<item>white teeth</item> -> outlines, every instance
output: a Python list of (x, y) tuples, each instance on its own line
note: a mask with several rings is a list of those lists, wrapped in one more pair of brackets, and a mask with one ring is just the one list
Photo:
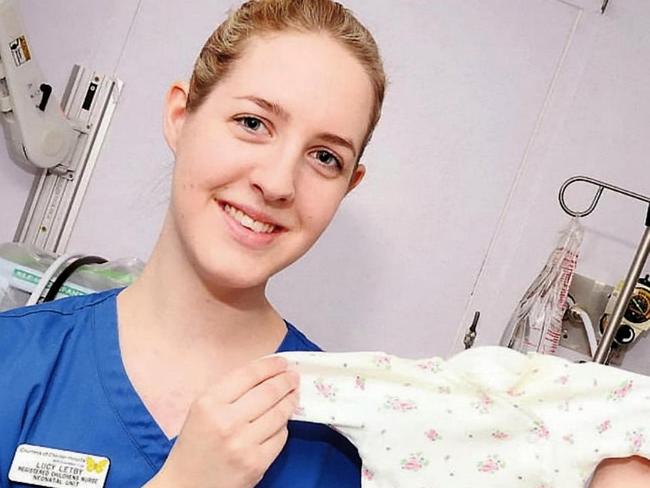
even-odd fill
[(253, 222), (252, 226), (250, 227), (256, 232), (265, 232), (267, 225), (268, 224), (263, 224), (259, 222)]
[(262, 233), (270, 233), (275, 230), (275, 226), (271, 224), (268, 224), (257, 221), (252, 218), (238, 209), (236, 209), (225, 203), (224, 208), (225, 211), (242, 225), (246, 227), (255, 232)]
[(241, 223), (245, 226), (252, 229), (255, 222), (253, 219), (248, 216), (249, 215), (244, 214), (241, 219)]

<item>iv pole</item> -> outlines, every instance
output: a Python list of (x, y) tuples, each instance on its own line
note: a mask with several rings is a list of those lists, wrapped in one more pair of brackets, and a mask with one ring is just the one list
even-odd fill
[[(559, 190), (559, 204), (565, 212), (574, 217), (583, 217), (593, 212), (597, 205), (604, 189), (612, 191), (644, 202), (649, 204), (645, 222), (646, 229), (638, 247), (624, 283), (622, 290), (617, 300), (610, 320), (593, 358), (594, 362), (603, 364), (607, 362), (613, 340), (623, 318), (633, 292), (650, 252), (650, 197), (638, 194), (595, 179), (583, 176), (575, 176), (565, 181)], [(566, 188), (576, 182), (584, 182), (599, 187), (589, 207), (583, 211), (573, 211), (567, 205), (564, 198)]]

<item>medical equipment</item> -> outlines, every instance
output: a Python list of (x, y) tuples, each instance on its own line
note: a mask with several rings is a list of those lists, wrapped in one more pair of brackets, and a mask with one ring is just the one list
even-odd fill
[[(573, 278), (569, 291), (568, 307), (563, 319), (562, 328), (562, 336), (558, 349), (557, 355), (578, 361), (591, 361), (596, 351), (598, 342), (604, 333), (623, 286), (623, 281), (615, 287), (576, 273)], [(612, 343), (612, 350), (608, 360), (608, 364), (622, 367), (628, 350), (650, 327), (650, 275), (640, 279), (634, 289), (630, 302), (624, 312), (623, 318)]]
[[(596, 331), (595, 333), (593, 322), (587, 310), (581, 306), (577, 304), (570, 294), (567, 298), (567, 310), (565, 313), (565, 318), (580, 324), (583, 327), (587, 341), (589, 357), (593, 357), (597, 348), (597, 344)], [(563, 336), (567, 333), (565, 328), (563, 331)]]
[(630, 303), (624, 315), (624, 321), (627, 321), (632, 327), (637, 328), (643, 331), (650, 329), (650, 275), (646, 275), (646, 277), (639, 280), (639, 282), (636, 287), (630, 300)]
[[(639, 280), (632, 292), (628, 305), (624, 311), (620, 326), (614, 337), (614, 342), (623, 345), (630, 344), (637, 340), (640, 335), (650, 329), (650, 274)], [(622, 281), (612, 292), (605, 311), (600, 322), (600, 327), (602, 333), (607, 329), (609, 321), (624, 284)]]
[[(562, 185), (559, 192), (559, 204), (565, 212), (574, 217), (584, 217), (590, 214), (596, 207), (602, 194), (605, 189), (642, 201), (649, 205), (645, 223), (646, 228), (633, 260), (611, 312), (611, 316), (608, 320), (608, 324), (600, 341), (596, 352), (593, 357), (594, 362), (605, 364), (608, 360), (612, 344), (630, 304), (631, 299), (637, 286), (640, 275), (650, 253), (650, 198), (592, 178), (583, 176), (575, 176), (565, 181)], [(564, 200), (565, 192), (570, 185), (577, 182), (584, 182), (598, 187), (590, 206), (584, 211), (576, 211), (569, 208)], [(640, 317), (645, 314), (642, 309), (636, 313)]]
[(472, 323), (464, 337), (463, 342), (466, 350), (472, 347), (475, 341), (477, 334), (476, 330), (480, 317), (480, 311), (476, 311), (474, 315)]
[(4, 0), (0, 5), (0, 16), (3, 24), (0, 30), (0, 56), (2, 60), (2, 98), (0, 102), (0, 108), (10, 133), (13, 149), (27, 161), (40, 168), (49, 168), (65, 162), (70, 155), (76, 139), (76, 134), (71, 124), (67, 121), (57, 105), (52, 93), (52, 87), (45, 82), (39, 68), (34, 59), (23, 28), (16, 2)]
[(22, 23), (17, 0), (0, 0), (0, 110), (8, 138), (10, 156), (19, 163), (36, 168), (38, 172), (14, 239), (18, 242), (27, 242), (47, 251), (62, 252), (65, 248), (118, 99), (123, 84), (118, 80), (89, 71), (78, 65), (74, 67), (60, 106), (37, 64)]
[(522, 352), (538, 352), (546, 354), (556, 354), (562, 333), (562, 318), (565, 313), (569, 288), (577, 263), (578, 255), (583, 235), (583, 229), (577, 219), (572, 219), (568, 226), (564, 229), (557, 245), (549, 257), (544, 267), (524, 294), (514, 311), (502, 336), (500, 345)]
[(96, 256), (85, 256), (66, 254), (59, 257), (23, 244), (11, 243), (0, 244), (0, 311), (8, 309), (58, 298), (82, 295), (113, 288), (129, 286), (141, 272), (144, 265), (140, 260), (133, 258), (108, 262)]
[(63, 254), (54, 259), (53, 263), (46, 269), (38, 283), (31, 294), (25, 305), (27, 306), (39, 303), (41, 297), (44, 293), (46, 288), (55, 275), (58, 270), (64, 266), (66, 262), (70, 260), (72, 256), (68, 254)]
[[(599, 329), (599, 322), (604, 313), (614, 287), (608, 284), (590, 278), (578, 273), (574, 273), (569, 289), (567, 300), (567, 308), (562, 320), (562, 334), (556, 355), (572, 360), (581, 362), (590, 361), (595, 353), (599, 340), (602, 335)], [(609, 364), (619, 366), (623, 358), (617, 354), (611, 354)]]

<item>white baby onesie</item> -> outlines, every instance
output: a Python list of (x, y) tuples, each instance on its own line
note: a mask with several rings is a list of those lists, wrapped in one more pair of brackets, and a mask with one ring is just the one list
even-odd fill
[(611, 367), (593, 363), (575, 364), (557, 357), (531, 353), (527, 355), (502, 347), (482, 347), (465, 351), (446, 361), (439, 358), (417, 360), (405, 359), (378, 352), (332, 353), (296, 352), (281, 353), (301, 375), (300, 404), (292, 419), (328, 424), (343, 434), (356, 446), (363, 461), (362, 488), (582, 488), (602, 458), (638, 455), (650, 458), (650, 378)]

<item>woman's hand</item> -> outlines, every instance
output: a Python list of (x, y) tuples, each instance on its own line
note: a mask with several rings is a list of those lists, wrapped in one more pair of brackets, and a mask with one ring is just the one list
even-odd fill
[(279, 357), (266, 357), (234, 371), (195, 400), (191, 406), (180, 434), (163, 468), (145, 487), (150, 488), (194, 488), (198, 486), (209, 488), (250, 488), (256, 485), (283, 448), (288, 436), (287, 422), (297, 406), (299, 378), (297, 372), (287, 371), (287, 360)]

